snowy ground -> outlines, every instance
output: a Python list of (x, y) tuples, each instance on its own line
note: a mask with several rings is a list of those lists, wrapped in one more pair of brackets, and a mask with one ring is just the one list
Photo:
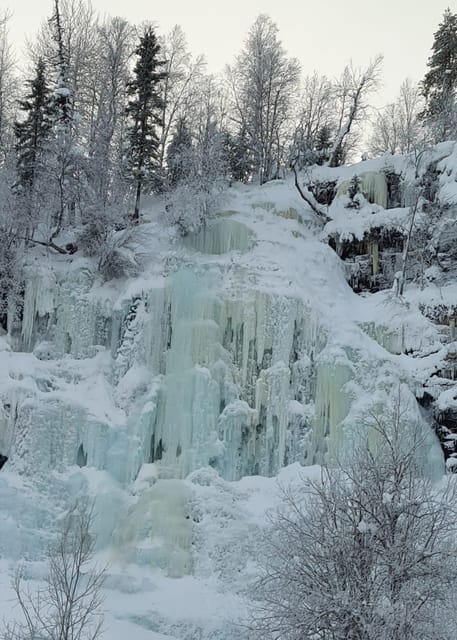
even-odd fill
[[(96, 559), (99, 565), (108, 565), (108, 576), (105, 589), (105, 637), (115, 640), (127, 637), (152, 640), (168, 639), (179, 640), (243, 637), (246, 618), (247, 604), (245, 593), (255, 577), (258, 558), (262, 548), (261, 537), (267, 525), (267, 513), (274, 511), (279, 503), (280, 486), (301, 481), (305, 477), (315, 478), (319, 471), (317, 467), (303, 468), (296, 464), (282, 470), (277, 478), (248, 477), (233, 483), (224, 481), (211, 469), (197, 471), (184, 482), (191, 491), (189, 514), (193, 522), (192, 544), (193, 574), (177, 578), (168, 577), (167, 571), (122, 562), (115, 550), (99, 552)], [(3, 557), (0, 561), (0, 619), (11, 621), (19, 612), (10, 583), (16, 564)], [(26, 561), (24, 567), (34, 589), (45, 570), (45, 563)]]

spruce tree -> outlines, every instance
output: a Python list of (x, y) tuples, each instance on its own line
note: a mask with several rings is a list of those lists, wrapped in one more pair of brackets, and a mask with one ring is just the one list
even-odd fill
[(32, 190), (39, 172), (43, 168), (44, 154), (52, 134), (53, 120), (55, 112), (50, 89), (46, 81), (44, 61), (40, 58), (37, 63), (35, 77), (27, 82), (31, 90), (19, 104), (20, 109), (23, 113), (24, 119), (15, 123), (18, 182), (24, 190)]
[(56, 88), (54, 94), (56, 107), (59, 113), (59, 120), (62, 126), (69, 132), (72, 115), (72, 93), (68, 85), (68, 56), (64, 44), (64, 31), (59, 4), (59, 0), (55, 0), (54, 12), (49, 21), (53, 29), (53, 37), (56, 47), (56, 60), (55, 65), (57, 69), (57, 77)]
[(251, 177), (253, 164), (250, 150), (249, 141), (246, 130), (242, 128), (237, 134), (226, 133), (224, 137), (224, 145), (230, 176), (232, 180), (247, 183)]
[(141, 196), (143, 187), (153, 187), (157, 176), (159, 139), (155, 128), (160, 124), (160, 115), (163, 104), (160, 94), (160, 82), (166, 77), (166, 73), (160, 70), (164, 62), (159, 59), (160, 48), (153, 27), (147, 26), (144, 31), (135, 52), (137, 59), (134, 69), (134, 76), (127, 86), (127, 90), (129, 97), (126, 113), (130, 121), (128, 131), (129, 146), (128, 150), (129, 170), (136, 187), (135, 205), (133, 217), (134, 221), (138, 222)]
[(184, 118), (180, 118), (177, 125), (176, 130), (168, 147), (167, 154), (168, 182), (171, 187), (175, 187), (187, 175), (193, 152), (192, 141), (192, 136)]
[(64, 43), (64, 25), (61, 14), (59, 0), (55, 0), (54, 12), (50, 20), (55, 48), (55, 60), (54, 65), (57, 75), (53, 97), (55, 113), (55, 131), (56, 137), (54, 167), (54, 194), (57, 200), (56, 211), (54, 217), (54, 228), (51, 234), (49, 242), (56, 248), (53, 242), (55, 237), (59, 234), (66, 219), (73, 222), (76, 206), (76, 201), (79, 196), (78, 192), (79, 188), (80, 160), (76, 151), (73, 136), (73, 93), (68, 80), (69, 56), (67, 48)]
[(331, 147), (332, 141), (332, 131), (330, 126), (325, 124), (318, 131), (316, 136), (315, 147), (317, 158), (316, 164), (321, 165), (328, 160), (329, 152)]
[(426, 107), (422, 115), (429, 124), (434, 132), (436, 141), (442, 140), (455, 135), (457, 122), (456, 105), (457, 73), (457, 15), (447, 9), (443, 15), (443, 19), (434, 35), (434, 42), (432, 48), (432, 54), (428, 61), (429, 70), (423, 81), (423, 93), (426, 100)]

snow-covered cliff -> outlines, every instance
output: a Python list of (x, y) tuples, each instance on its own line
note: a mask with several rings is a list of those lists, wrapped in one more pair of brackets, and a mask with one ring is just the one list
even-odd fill
[[(99, 548), (115, 567), (124, 562), (123, 576), (131, 575), (132, 592), (139, 591), (142, 576), (155, 604), (150, 611), (144, 602), (128, 623), (184, 637), (226, 637), (229, 606), (242, 607), (239, 593), (253, 569), (248, 564), (262, 520), (257, 517), (262, 494), (275, 491), (271, 480), (240, 480), (248, 476), (274, 477), (290, 464), (293, 470), (327, 461), (349, 449), (368, 412), (381, 410), (400, 387), (410, 417), (425, 435), (424, 462), (436, 477), (445, 469), (442, 451), (432, 427), (431, 415), (416, 401), (426, 394), (449, 408), (454, 401), (453, 387), (444, 381), (429, 383), (452, 352), (454, 337), (423, 308), (439, 292), (430, 269), (399, 298), (390, 289), (386, 252), (398, 256), (385, 239), (386, 229), (403, 237), (409, 216), (407, 160), (386, 158), (354, 168), (316, 169), (315, 181), (334, 181), (337, 195), (329, 210), (332, 220), (322, 229), (288, 179), (260, 187), (231, 187), (219, 215), (203, 232), (181, 238), (166, 230), (153, 206), (138, 229), (145, 266), (140, 278), (103, 283), (91, 261), (75, 255), (55, 258), (37, 253), (28, 266), (22, 319), (10, 323), (8, 334), (0, 337), (0, 454), (9, 458), (0, 472), (0, 506), (9, 513), (0, 523), (0, 557), (38, 559), (57, 528), (56, 517), (77, 499), (94, 499)], [(179, 578), (184, 594), (191, 583), (198, 593), (231, 594), (224, 614), (204, 616), (190, 624), (191, 612), (179, 623), (193, 631), (186, 636), (174, 629), (171, 614), (158, 613), (161, 600), (148, 573), (152, 567), (168, 580)], [(362, 196), (356, 208), (348, 207), (347, 186), (354, 172), (370, 176), (374, 205)], [(441, 149), (440, 192), (453, 207), (453, 148)], [(358, 295), (351, 273), (366, 249), (369, 262), (368, 280), (378, 292)], [(403, 202), (394, 202), (396, 195), (388, 191), (387, 168), (403, 181)], [(454, 284), (439, 282), (448, 289), (446, 304), (457, 303)], [(115, 593), (122, 581), (114, 568), (110, 576)], [(240, 560), (235, 558), (230, 541), (241, 548)], [(223, 531), (219, 550), (214, 540)]]

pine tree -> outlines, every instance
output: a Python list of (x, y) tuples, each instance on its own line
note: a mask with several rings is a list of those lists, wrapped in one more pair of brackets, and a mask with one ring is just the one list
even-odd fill
[(35, 77), (27, 82), (30, 87), (30, 91), (23, 100), (18, 103), (25, 117), (22, 121), (15, 123), (18, 181), (22, 188), (29, 190), (33, 189), (39, 169), (42, 168), (43, 158), (47, 144), (51, 136), (55, 111), (53, 107), (51, 92), (46, 80), (44, 61), (40, 58), (37, 63)]
[(434, 42), (432, 48), (432, 54), (428, 61), (429, 70), (423, 81), (423, 91), (426, 102), (426, 107), (422, 116), (429, 124), (434, 132), (437, 141), (442, 140), (455, 135), (457, 122), (456, 103), (457, 75), (457, 15), (447, 9), (443, 15), (443, 19), (434, 35)]
[(358, 209), (360, 207), (360, 203), (356, 198), (357, 195), (361, 193), (361, 181), (359, 176), (354, 175), (351, 180), (349, 185), (348, 194), (350, 200), (346, 206), (349, 208), (354, 208)]
[(158, 148), (159, 142), (156, 128), (160, 123), (160, 116), (162, 105), (159, 83), (165, 78), (166, 74), (160, 68), (164, 62), (158, 58), (160, 49), (153, 27), (146, 27), (135, 52), (138, 57), (134, 70), (134, 78), (128, 83), (127, 91), (130, 98), (126, 109), (126, 113), (130, 120), (128, 133), (129, 139), (129, 168), (136, 186), (135, 208), (133, 218), (136, 222), (139, 218), (140, 201), (143, 187), (153, 187), (158, 162)]

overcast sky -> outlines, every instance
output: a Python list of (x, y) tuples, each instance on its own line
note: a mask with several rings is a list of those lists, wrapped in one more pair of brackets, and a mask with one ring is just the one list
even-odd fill
[[(259, 13), (268, 13), (278, 25), (283, 43), (290, 54), (300, 59), (305, 73), (310, 73), (315, 69), (331, 77), (338, 76), (345, 64), (351, 59), (358, 65), (364, 65), (377, 53), (384, 53), (384, 84), (377, 101), (382, 104), (394, 98), (403, 79), (407, 77), (417, 80), (423, 78), (435, 31), (446, 7), (457, 13), (457, 0), (227, 0), (223, 3), (219, 0), (93, 0), (93, 5), (101, 14), (121, 15), (136, 24), (144, 20), (154, 20), (160, 32), (167, 32), (176, 24), (180, 24), (186, 33), (192, 52), (205, 54), (211, 72), (218, 72), (232, 59), (241, 48), (248, 29)], [(52, 13), (52, 0), (0, 0), (0, 8), (9, 7), (13, 12), (10, 34), (18, 53), (23, 49), (25, 38), (33, 35), (41, 21)]]

